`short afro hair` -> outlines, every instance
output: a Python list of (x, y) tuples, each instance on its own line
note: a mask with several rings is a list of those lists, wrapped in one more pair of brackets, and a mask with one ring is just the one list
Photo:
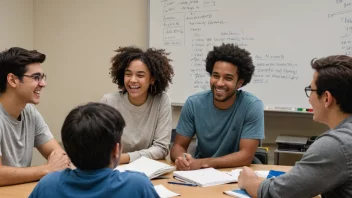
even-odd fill
[(206, 71), (211, 75), (213, 70), (214, 64), (218, 61), (222, 61), (230, 63), (236, 66), (237, 66), (238, 72), (238, 79), (243, 79), (244, 81), (242, 85), (242, 87), (249, 83), (251, 80), (255, 68), (253, 64), (252, 58), (247, 50), (240, 48), (236, 45), (232, 44), (223, 44), (219, 46), (214, 46), (213, 51), (210, 51), (207, 56), (206, 61)]

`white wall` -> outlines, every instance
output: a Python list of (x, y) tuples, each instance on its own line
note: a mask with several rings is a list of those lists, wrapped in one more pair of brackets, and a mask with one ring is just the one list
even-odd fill
[[(93, 0), (36, 0), (32, 1), (26, 0), (0, 0), (0, 49), (16, 45), (31, 49), (34, 48), (47, 55), (47, 59), (43, 66), (45, 72), (48, 76), (47, 80), (48, 86), (43, 90), (41, 103), (38, 107), (57, 140), (61, 141), (60, 129), (66, 115), (74, 106), (91, 101), (98, 101), (106, 93), (116, 91), (118, 87), (112, 83), (109, 74), (110, 60), (118, 46), (135, 45), (143, 48), (147, 48), (148, 30), (148, 9), (147, 0), (103, 0), (99, 1)], [(302, 115), (279, 113), (265, 113), (266, 142), (274, 142), (277, 135), (282, 134), (319, 135), (326, 127), (313, 122), (311, 115)], [(173, 107), (173, 126), (176, 127), (181, 107)], [(35, 152), (33, 160), (34, 165), (45, 162), (39, 153)]]
[(56, 138), (61, 140), (60, 129), (64, 118), (71, 109), (77, 105), (91, 101), (99, 101), (104, 93), (112, 92), (117, 90), (117, 86), (112, 83), (109, 75), (110, 59), (114, 54), (113, 50), (121, 46), (133, 44), (145, 48), (147, 45), (147, 8), (147, 1), (143, 0), (131, 0), (127, 1), (117, 0), (105, 0), (101, 1), (91, 0), (34, 0), (34, 38), (35, 48), (47, 54), (47, 60), (45, 63), (44, 69), (48, 76), (47, 80), (48, 86), (43, 92), (43, 96), (39, 108), (45, 119), (51, 128)]
[[(99, 101), (103, 94), (116, 91), (118, 87), (112, 83), (109, 73), (110, 58), (116, 53), (112, 52), (120, 46), (135, 45), (143, 48), (147, 47), (147, 0), (104, 0), (100, 1), (94, 0), (34, 0), (34, 45), (36, 49), (47, 54), (47, 59), (44, 65), (44, 70), (48, 76), (47, 81), (48, 85), (42, 93), (42, 97), (41, 102), (38, 108), (48, 124), (57, 140), (61, 141), (60, 129), (65, 117), (72, 108), (78, 105), (91, 101)], [(36, 152), (34, 159), (34, 164), (36, 164), (40, 155)]]
[(34, 45), (33, 42), (33, 0), (0, 0), (0, 52), (6, 49), (14, 46), (27, 48), (32, 49)]

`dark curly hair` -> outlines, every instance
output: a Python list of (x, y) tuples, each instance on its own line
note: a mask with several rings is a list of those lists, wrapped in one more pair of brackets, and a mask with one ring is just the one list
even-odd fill
[(132, 61), (139, 60), (143, 62), (148, 68), (152, 76), (155, 80), (154, 85), (153, 91), (150, 85), (148, 92), (153, 95), (161, 94), (163, 92), (168, 88), (170, 82), (171, 84), (173, 75), (174, 77), (174, 72), (172, 67), (169, 62), (173, 61), (167, 57), (171, 53), (168, 53), (163, 49), (148, 48), (146, 51), (144, 51), (136, 47), (130, 46), (128, 47), (120, 47), (114, 52), (118, 52), (111, 60), (112, 65), (110, 69), (110, 74), (112, 78), (112, 82), (118, 85), (118, 88), (126, 92), (126, 88), (124, 86), (124, 77), (125, 71)]
[(242, 87), (244, 86), (251, 81), (252, 76), (254, 72), (254, 67), (252, 59), (249, 52), (244, 49), (239, 48), (237, 45), (231, 44), (224, 44), (224, 43), (220, 46), (214, 46), (213, 51), (210, 51), (207, 56), (206, 61), (206, 71), (211, 75), (213, 70), (214, 64), (218, 61), (224, 61), (230, 63), (238, 67), (238, 79), (243, 79), (244, 81), (242, 85)]
[(317, 87), (317, 94), (319, 99), (325, 91), (329, 91), (334, 98), (339, 106), (341, 111), (345, 113), (352, 113), (352, 106), (351, 102), (352, 98), (352, 57), (344, 55), (335, 55), (317, 59), (313, 59), (311, 62), (311, 66), (318, 74), (318, 76), (315, 83)]

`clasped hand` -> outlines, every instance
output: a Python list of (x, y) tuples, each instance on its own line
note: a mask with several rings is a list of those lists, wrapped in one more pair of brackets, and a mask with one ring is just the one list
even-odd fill
[(206, 164), (205, 164), (203, 159), (197, 159), (193, 158), (190, 154), (186, 153), (182, 155), (184, 156), (179, 156), (175, 161), (176, 169), (179, 170), (183, 170), (181, 171), (188, 170), (195, 170), (203, 168), (205, 168), (210, 167)]

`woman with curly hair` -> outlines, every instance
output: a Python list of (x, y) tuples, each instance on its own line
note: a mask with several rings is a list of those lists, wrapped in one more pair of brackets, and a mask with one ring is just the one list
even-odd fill
[(113, 83), (117, 84), (120, 91), (104, 95), (101, 102), (112, 106), (120, 111), (126, 122), (126, 127), (122, 136), (123, 153), (120, 159), (120, 163), (129, 163), (143, 156), (153, 159), (163, 159), (168, 155), (171, 136), (172, 125), (171, 104), (168, 97), (164, 92), (171, 82), (174, 74), (173, 69), (168, 58), (169, 53), (162, 49), (158, 49), (150, 48), (144, 51), (139, 48), (130, 46), (131, 47), (121, 47), (115, 51), (118, 53), (110, 60), (112, 64), (110, 71)]

